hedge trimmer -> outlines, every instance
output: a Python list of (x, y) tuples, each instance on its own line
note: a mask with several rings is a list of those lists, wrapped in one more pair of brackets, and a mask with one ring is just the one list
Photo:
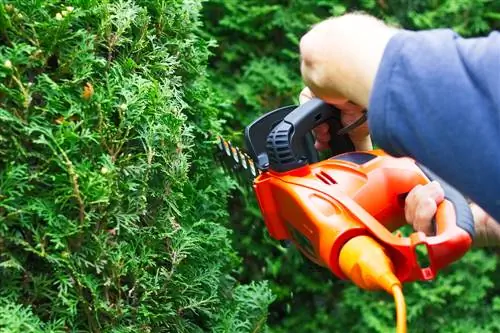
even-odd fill
[[(237, 175), (240, 182), (248, 180), (253, 188), (268, 231), (274, 239), (291, 241), (305, 256), (315, 263), (328, 269), (340, 279), (349, 279), (359, 287), (368, 290), (384, 290), (393, 295), (396, 303), (398, 332), (406, 332), (406, 307), (402, 290), (402, 283), (434, 279), (440, 270), (462, 257), (470, 248), (474, 234), (473, 218), (466, 199), (426, 167), (407, 157), (393, 157), (378, 149), (367, 151), (354, 151), (354, 146), (341, 126), (339, 110), (318, 99), (313, 99), (305, 104), (280, 108), (263, 115), (246, 127), (245, 134), (246, 152), (221, 139), (218, 148), (218, 157), (226, 169)], [(396, 231), (407, 224), (404, 217), (405, 196), (418, 184), (423, 185), (438, 179), (445, 192), (445, 200), (439, 205), (434, 222), (435, 236), (428, 236), (420, 232), (414, 232), (406, 238)], [(331, 137), (330, 146), (333, 156), (320, 161), (318, 152), (314, 148), (312, 129), (325, 121), (329, 123)], [(420, 264), (418, 247), (423, 247), (428, 265)]]

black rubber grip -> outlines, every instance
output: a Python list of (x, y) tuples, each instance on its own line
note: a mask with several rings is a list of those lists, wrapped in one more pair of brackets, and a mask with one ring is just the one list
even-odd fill
[(317, 98), (314, 98), (299, 106), (291, 112), (279, 123), (272, 129), (267, 137), (266, 144), (266, 150), (270, 165), (270, 169), (281, 172), (285, 172), (305, 165), (310, 163), (305, 153), (304, 141), (304, 137), (317, 126), (326, 122), (329, 124), (331, 136), (330, 147), (333, 155), (347, 152), (354, 151), (354, 146), (347, 134), (341, 135), (337, 133), (342, 127), (340, 119), (340, 110), (332, 106)]
[[(291, 112), (297, 108), (297, 106), (293, 105), (276, 109), (260, 116), (245, 128), (245, 134), (244, 136), (246, 149), (259, 170), (267, 170), (269, 166), (269, 158), (266, 150), (267, 138), (271, 130), (278, 124)], [(302, 146), (303, 146), (302, 154), (306, 156), (307, 160), (311, 163), (319, 162), (319, 155), (314, 145), (315, 139), (311, 130), (304, 137)]]
[(429, 179), (431, 181), (436, 181), (440, 184), (444, 191), (445, 198), (453, 204), (456, 216), (456, 225), (465, 231), (474, 239), (475, 234), (474, 221), (473, 215), (469, 205), (465, 197), (453, 187), (447, 183), (433, 172), (426, 167), (421, 164), (417, 163), (417, 165)]

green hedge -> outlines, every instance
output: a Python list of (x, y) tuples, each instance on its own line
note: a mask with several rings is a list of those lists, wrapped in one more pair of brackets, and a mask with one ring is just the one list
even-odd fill
[(215, 172), (210, 134), (217, 134), (221, 128), (218, 105), (220, 100), (211, 88), (206, 68), (212, 42), (200, 30), (201, 1), (138, 0), (104, 1), (19, 0), (0, 5), (0, 332), (249, 332), (265, 326), (266, 308), (273, 298), (264, 282), (241, 285), (229, 275), (241, 264), (229, 241), (230, 230), (224, 226), (227, 216), (224, 197), (231, 185), (228, 179)]
[[(394, 327), (392, 299), (385, 294), (364, 292), (306, 260), (292, 248), (286, 250), (268, 236), (252, 193), (242, 189), (234, 190), (234, 182), (217, 168), (213, 158), (213, 140), (219, 132), (241, 144), (241, 129), (255, 117), (274, 108), (296, 102), (301, 86), (298, 63), (298, 40), (310, 25), (324, 18), (353, 10), (364, 10), (406, 27), (421, 28), (451, 25), (464, 34), (483, 34), (498, 25), (498, 4), (494, 1), (315, 1), (309, 0), (275, 1), (127, 0), (115, 1), (79, 0), (5, 0), (0, 7), (0, 332), (338, 332), (388, 332)], [(498, 332), (500, 323), (494, 319), (500, 309), (496, 253), (476, 250), (441, 274), (437, 282), (412, 284), (406, 287), (411, 332)]]

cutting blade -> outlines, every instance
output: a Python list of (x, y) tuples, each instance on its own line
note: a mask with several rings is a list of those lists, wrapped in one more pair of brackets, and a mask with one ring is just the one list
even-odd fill
[(219, 138), (217, 144), (217, 158), (226, 172), (235, 176), (240, 185), (245, 185), (252, 184), (255, 179), (261, 172), (261, 171), (257, 169), (256, 165), (251, 157), (240, 148), (233, 146), (231, 142), (220, 137)]

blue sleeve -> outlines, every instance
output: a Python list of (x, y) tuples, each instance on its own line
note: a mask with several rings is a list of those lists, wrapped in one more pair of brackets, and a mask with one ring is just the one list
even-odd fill
[(392, 38), (386, 48), (375, 81), (368, 109), (368, 119), (373, 142), (392, 156), (409, 156), (426, 166), (447, 182), (479, 205), (496, 220), (500, 222), (500, 33), (494, 32), (482, 38), (463, 38), (448, 28), (423, 31), (403, 31)]

